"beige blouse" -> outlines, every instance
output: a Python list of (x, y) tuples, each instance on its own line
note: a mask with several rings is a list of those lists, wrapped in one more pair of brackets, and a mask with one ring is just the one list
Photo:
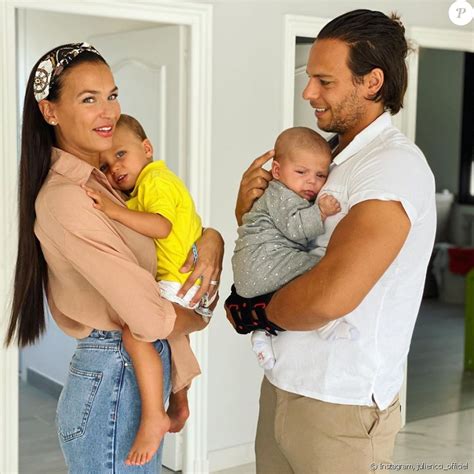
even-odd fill
[[(53, 147), (52, 166), (35, 202), (36, 215), (35, 230), (48, 266), (48, 281), (47, 296), (52, 315), (60, 328), (67, 334), (78, 339), (87, 337), (93, 329), (104, 330), (121, 330), (125, 323), (137, 339), (148, 341), (167, 338), (174, 326), (176, 315), (171, 303), (161, 297), (159, 288), (154, 278), (156, 271), (156, 256), (153, 240), (136, 232), (121, 224), (108, 218), (104, 213), (94, 208), (91, 200), (80, 186), (85, 185), (102, 193), (120, 205), (124, 205), (122, 198), (110, 185), (104, 175), (96, 168), (72, 155)], [(170, 339), (173, 364), (172, 376), (173, 391), (177, 391), (190, 383), (191, 379), (201, 372), (185, 336)]]

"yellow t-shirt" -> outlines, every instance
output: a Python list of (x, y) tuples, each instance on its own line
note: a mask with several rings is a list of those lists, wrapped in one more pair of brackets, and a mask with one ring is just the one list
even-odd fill
[(161, 239), (154, 239), (157, 257), (157, 268), (156, 279), (184, 283), (189, 274), (179, 272), (193, 244), (202, 235), (202, 227), (201, 220), (195, 209), (194, 203), (190, 194), (183, 182), (171, 171), (167, 167), (164, 161), (160, 160), (151, 163), (142, 170), (138, 178), (135, 186), (127, 203), (127, 207), (132, 210), (149, 212), (161, 215), (170, 221), (172, 228), (168, 237)]

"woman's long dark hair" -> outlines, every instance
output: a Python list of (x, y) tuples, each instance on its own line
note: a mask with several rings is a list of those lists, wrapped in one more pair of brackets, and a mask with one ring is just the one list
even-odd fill
[[(45, 121), (35, 98), (33, 87), (36, 69), (41, 61), (58, 48), (55, 48), (43, 56), (34, 66), (29, 78), (24, 99), (19, 184), (19, 239), (14, 284), (14, 291), (10, 321), (5, 342), (8, 346), (16, 338), (19, 345), (23, 346), (34, 343), (45, 330), (45, 319), (43, 289), (47, 287), (48, 280), (47, 267), (39, 242), (34, 233), (34, 225), (36, 217), (35, 201), (50, 169), (52, 148), (55, 144), (54, 128)], [(59, 98), (62, 84), (69, 70), (81, 63), (88, 62), (106, 62), (102, 57), (92, 52), (84, 51), (75, 58), (51, 85), (47, 100), (54, 102)]]

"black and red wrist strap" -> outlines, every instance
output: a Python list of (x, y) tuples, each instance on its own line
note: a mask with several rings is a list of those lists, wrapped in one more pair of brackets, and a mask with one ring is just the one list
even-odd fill
[(232, 285), (230, 296), (226, 299), (225, 304), (229, 311), (235, 324), (235, 330), (240, 334), (247, 334), (255, 330), (263, 330), (275, 336), (277, 335), (277, 331), (284, 331), (284, 329), (268, 320), (266, 314), (266, 308), (275, 292), (269, 293), (251, 298), (245, 298), (238, 295), (234, 285)]

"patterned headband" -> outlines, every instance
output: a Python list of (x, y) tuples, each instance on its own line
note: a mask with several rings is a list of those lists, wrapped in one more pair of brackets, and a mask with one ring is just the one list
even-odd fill
[(35, 100), (38, 102), (48, 97), (51, 85), (56, 81), (57, 77), (61, 74), (65, 67), (71, 63), (78, 55), (86, 51), (92, 52), (102, 57), (98, 51), (91, 45), (85, 42), (79, 43), (69, 44), (56, 49), (50, 53), (46, 57), (38, 66), (35, 72), (34, 84), (33, 84)]

